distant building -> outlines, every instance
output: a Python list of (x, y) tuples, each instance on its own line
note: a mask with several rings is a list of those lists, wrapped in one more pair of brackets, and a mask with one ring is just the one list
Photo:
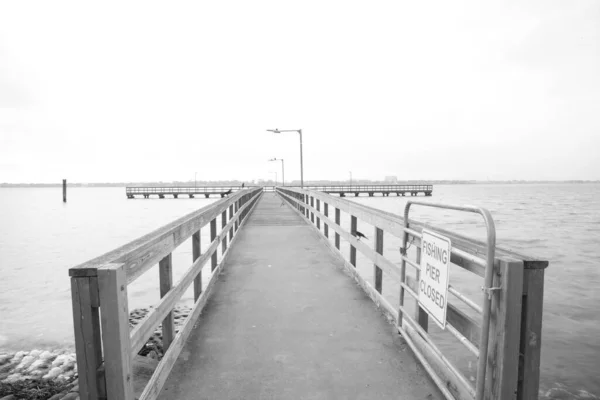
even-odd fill
[(397, 180), (397, 176), (385, 176), (385, 177), (384, 181), (388, 183), (397, 183), (398, 179)]

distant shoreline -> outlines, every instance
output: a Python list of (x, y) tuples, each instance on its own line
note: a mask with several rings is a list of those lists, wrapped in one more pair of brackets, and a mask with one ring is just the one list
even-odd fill
[[(600, 183), (600, 180), (534, 180), (530, 181), (522, 180), (495, 181), (461, 180), (438, 180), (426, 181), (421, 181), (384, 182), (378, 181), (354, 181), (352, 185), (417, 185), (421, 184), (444, 185), (468, 185), (491, 184), (595, 184)], [(194, 186), (240, 186), (244, 183), (248, 186), (272, 186), (274, 182), (261, 182), (255, 184), (251, 182), (233, 181), (195, 182), (176, 182), (154, 182), (106, 183), (68, 183), (68, 187), (140, 187), (147, 186), (151, 187), (160, 186), (164, 187), (179, 186), (193, 187)], [(62, 183), (0, 183), (0, 188), (33, 188), (56, 187), (62, 187)], [(304, 186), (349, 185), (349, 182), (333, 181), (320, 181), (316, 182), (306, 182)], [(300, 186), (300, 182), (289, 182), (285, 186)]]

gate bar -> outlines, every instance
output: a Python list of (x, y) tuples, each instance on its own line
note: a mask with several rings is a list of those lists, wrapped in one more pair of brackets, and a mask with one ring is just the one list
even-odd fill
[[(408, 239), (408, 234), (406, 230), (409, 228), (409, 211), (412, 204), (430, 207), (469, 212), (482, 215), (486, 224), (487, 234), (487, 248), (484, 284), (482, 288), (484, 292), (483, 315), (483, 319), (479, 349), (480, 352), (478, 362), (476, 389), (476, 400), (483, 400), (484, 392), (487, 361), (490, 319), (492, 287), (496, 237), (495, 226), (491, 213), (486, 209), (480, 207), (470, 206), (456, 206), (443, 204), (409, 200), (405, 205), (404, 214), (404, 218), (405, 232), (403, 236), (402, 247), (403, 256), (406, 256), (406, 246)], [(401, 271), (401, 280), (405, 282), (405, 276), (406, 260), (402, 256)], [(400, 306), (403, 306), (404, 288), (401, 284), (400, 291)], [(397, 325), (401, 326), (402, 322), (402, 311), (399, 310)]]

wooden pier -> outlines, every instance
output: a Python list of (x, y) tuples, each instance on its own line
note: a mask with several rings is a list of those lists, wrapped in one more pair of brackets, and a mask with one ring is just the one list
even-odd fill
[[(115, 250), (69, 270), (72, 288), (74, 326), (81, 399), (270, 398), (284, 399), (315, 398), (534, 399), (538, 395), (544, 270), (549, 263), (496, 247), (492, 264), (485, 264), (486, 243), (412, 221), (409, 226), (398, 216), (313, 190), (277, 186), (275, 193), (267, 193), (261, 188), (242, 189)], [(472, 383), (436, 343), (438, 335), (430, 335), (429, 315), (417, 304), (411, 309), (398, 300), (398, 289), (383, 294), (383, 288), (401, 288), (400, 299), (405, 294), (416, 295), (420, 275), (412, 267), (420, 262), (422, 229), (434, 230), (452, 240), (452, 264), (475, 277), (484, 277), (488, 265), (494, 270), (493, 285), (484, 293), (474, 287), (475, 298), (457, 289), (460, 282), (450, 280), (452, 297), (448, 302), (447, 335), (455, 338), (457, 346), (486, 361), (487, 368), (480, 381)], [(127, 286), (158, 264), (161, 298), (131, 332), (128, 325)], [(138, 353), (157, 327), (161, 325), (165, 353), (145, 387), (134, 391), (134, 365)], [(178, 282), (173, 283), (171, 253), (191, 237), (193, 261)], [(178, 332), (174, 329), (172, 310), (189, 286), (193, 286), (195, 305)], [(409, 267), (405, 272), (394, 259), (398, 251), (384, 252), (383, 240), (412, 239), (401, 252)], [(484, 295), (490, 297), (489, 342), (483, 349), (481, 335), (485, 312), (479, 304)], [(369, 261), (372, 279), (359, 274), (357, 252)], [(213, 274), (203, 291), (203, 270), (208, 263)], [(210, 227), (210, 243), (201, 243), (200, 228)], [(361, 228), (372, 240), (360, 240), (354, 235)], [(342, 227), (342, 213), (350, 226)], [(374, 231), (364, 231), (367, 223)], [(478, 395), (479, 382), (484, 391)]]
[(193, 198), (197, 195), (204, 195), (206, 199), (212, 195), (216, 195), (222, 198), (229, 194), (242, 189), (240, 186), (215, 186), (181, 187), (174, 186), (172, 187), (126, 187), (126, 194), (128, 199), (134, 199), (136, 196), (148, 199), (151, 195), (163, 199), (167, 196), (171, 196), (176, 199), (180, 196)]
[(367, 194), (371, 197), (377, 194), (381, 194), (383, 196), (388, 196), (391, 194), (396, 194), (396, 196), (415, 196), (422, 194), (425, 196), (432, 196), (433, 190), (433, 185), (334, 185), (332, 186), (305, 186), (305, 189), (318, 191), (330, 194), (337, 194), (341, 197), (344, 197), (349, 194), (353, 194), (357, 197), (361, 194)]
[[(433, 190), (433, 185), (336, 185), (332, 186), (305, 186), (304, 189), (318, 191), (330, 194), (336, 194), (343, 198), (348, 194), (353, 194), (357, 197), (361, 194), (366, 194), (371, 197), (378, 194), (385, 196), (392, 194), (396, 194), (396, 196), (416, 196), (420, 194), (427, 196), (432, 196)], [(172, 187), (126, 187), (126, 192), (127, 198), (132, 199), (139, 197), (148, 199), (153, 196), (163, 199), (167, 196), (177, 199), (179, 196), (193, 198), (197, 195), (204, 195), (207, 199), (212, 195), (224, 197), (230, 193), (240, 190), (241, 186), (214, 186), (180, 187), (174, 186)], [(273, 191), (276, 186), (269, 186), (269, 191)], [(297, 188), (297, 186), (290, 186)]]

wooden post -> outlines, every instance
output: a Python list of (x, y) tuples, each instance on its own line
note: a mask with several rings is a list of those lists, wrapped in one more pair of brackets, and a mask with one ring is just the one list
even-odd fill
[[(383, 241), (384, 237), (383, 230), (379, 228), (375, 227), (374, 229), (375, 243), (375, 251), (379, 254), (383, 255)], [(374, 268), (374, 286), (376, 291), (382, 294), (382, 271), (375, 263)]]
[[(310, 206), (313, 207), (314, 207), (314, 197), (312, 196), (310, 196)], [(311, 211), (310, 216), (311, 214), (311, 223), (314, 223), (314, 216), (315, 218), (314, 212)]]
[[(418, 302), (415, 302), (415, 319), (423, 329), (427, 332), (428, 330), (428, 325), (429, 317), (426, 311), (420, 306)], [(416, 251), (416, 261), (417, 265), (420, 265), (421, 259), (421, 248), (417, 246)], [(417, 286), (420, 281), (420, 270), (416, 270), (416, 278)], [(418, 290), (414, 290), (417, 292), (418, 294)]]
[[(328, 224), (324, 222), (324, 234), (327, 239), (329, 236), (329, 229)], [(324, 203), (324, 214), (327, 218), (329, 216), (328, 211), (328, 203)]]
[[(335, 221), (336, 225), (340, 226), (340, 209), (336, 207), (335, 210)], [(336, 230), (335, 237), (335, 246), (339, 251), (340, 247), (340, 236), (338, 232)]]
[(77, 366), (79, 373), (79, 395), (82, 400), (95, 400), (99, 398), (99, 393), (104, 393), (105, 389), (104, 379), (99, 379), (97, 372), (102, 363), (102, 352), (99, 314), (98, 309), (99, 305), (98, 282), (97, 277), (72, 277), (71, 282), (71, 287), (75, 343), (77, 362)]
[[(201, 253), (201, 246), (200, 231), (196, 231), (192, 236), (192, 242), (193, 260), (194, 262), (200, 257)], [(194, 302), (196, 302), (200, 296), (202, 292), (202, 270), (200, 270), (197, 275), (194, 279)]]
[[(170, 253), (159, 262), (159, 271), (160, 293), (161, 298), (165, 296), (172, 288), (173, 275), (172, 264), (172, 255)], [(173, 312), (171, 311), (164, 319), (162, 322), (162, 339), (164, 352), (166, 352), (173, 340), (174, 336), (174, 325)]]
[[(217, 229), (216, 218), (210, 221), (210, 230), (211, 244), (213, 243), (217, 236), (216, 231)], [(213, 272), (217, 265), (217, 251), (215, 250), (212, 255), (211, 258), (211, 272), (212, 270)]]
[[(222, 212), (221, 219), (222, 224), (222, 229), (226, 226), (227, 222), (227, 212), (226, 210)], [(227, 248), (227, 236), (225, 235), (222, 240), (222, 254), (224, 254), (226, 252)]]
[[(350, 245), (350, 262), (355, 268), (356, 266), (356, 249), (354, 246)], [(357, 228), (357, 217), (351, 215), (351, 234), (356, 234)]]
[(127, 298), (127, 281), (125, 269), (123, 264), (107, 264), (98, 268), (98, 279), (102, 326), (102, 339), (104, 351), (104, 360), (106, 383), (106, 391), (107, 399), (117, 399), (130, 400), (134, 398), (132, 382), (131, 355), (129, 328), (129, 316)]
[[(317, 215), (316, 221), (317, 229), (321, 230), (320, 229), (320, 225), (321, 227), (320, 220), (320, 219)], [(320, 211), (320, 201), (318, 198), (316, 201), (316, 207), (317, 211)]]
[(235, 208), (236, 220), (234, 226), (236, 233), (239, 227), (239, 216), (237, 216), (237, 214), (239, 210), (240, 206), (239, 205), (239, 200), (235, 202)]
[(540, 371), (541, 342), (544, 284), (544, 276), (545, 272), (544, 268), (538, 269), (529, 268), (526, 260), (524, 272), (520, 341), (520, 352), (523, 358), (522, 363), (520, 363), (520, 376), (517, 395), (517, 400), (535, 399), (538, 394)]
[[(310, 214), (310, 210), (308, 208), (304, 209), (306, 210), (306, 218), (308, 219)], [(309, 202), (309, 196), (307, 195), (305, 195), (305, 202), (308, 206)]]
[(67, 180), (65, 179), (63, 179), (63, 202), (67, 202)]
[[(499, 289), (492, 292), (490, 323), (486, 376), (485, 399), (510, 399), (516, 396), (518, 384), (519, 358), (519, 344), (521, 318), (523, 280), (523, 261), (511, 261), (501, 260), (496, 262), (492, 286)], [(537, 398), (537, 394), (533, 398)]]
[[(229, 217), (228, 222), (231, 221), (231, 220), (234, 216), (233, 204), (231, 204), (229, 208)], [(229, 231), (229, 240), (230, 244), (233, 239), (233, 235), (234, 231), (232, 226), (231, 229)]]

